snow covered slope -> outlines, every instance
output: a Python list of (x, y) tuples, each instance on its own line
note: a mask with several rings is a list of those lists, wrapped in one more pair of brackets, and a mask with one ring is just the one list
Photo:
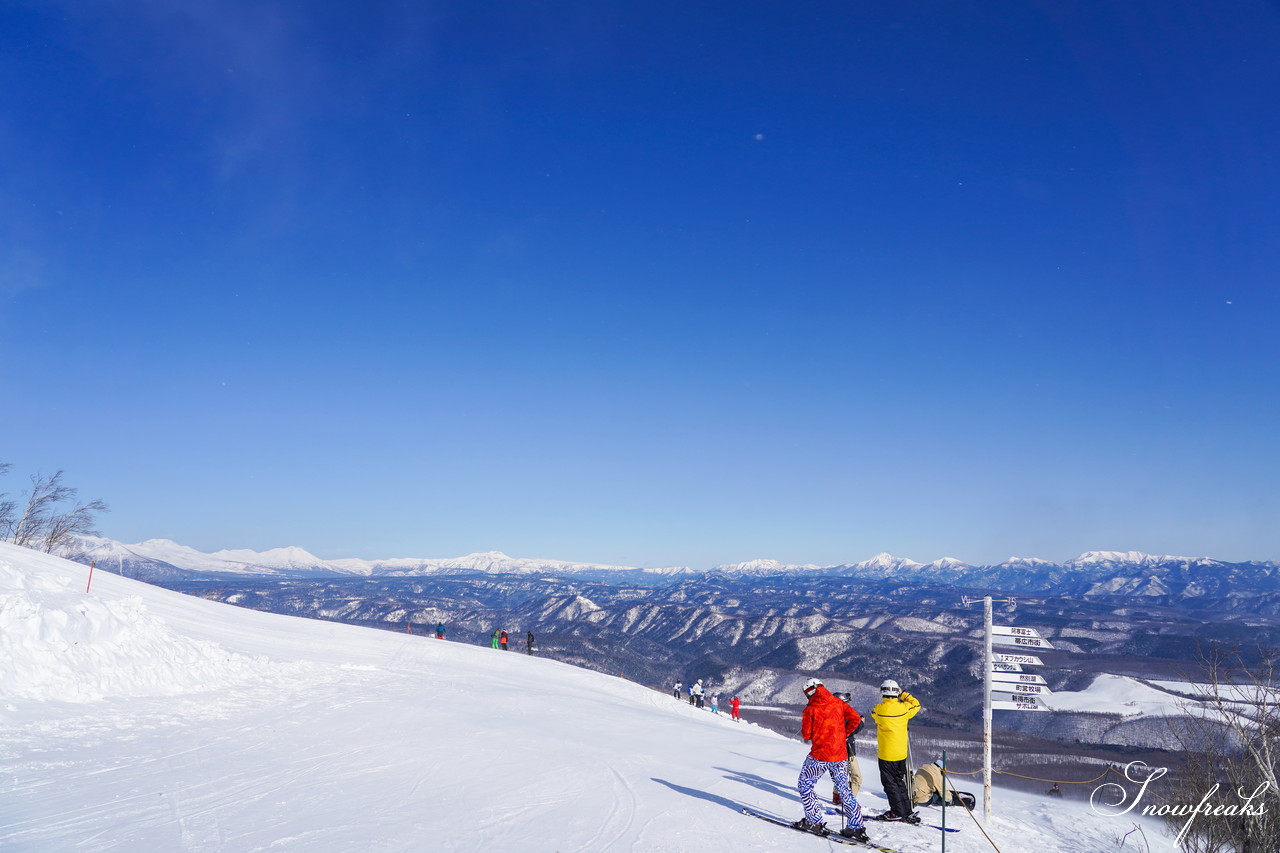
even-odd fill
[[(663, 853), (845, 849), (738, 815), (742, 804), (797, 818), (794, 782), (807, 747), (760, 728), (696, 710), (660, 691), (534, 656), (246, 610), (180, 595), (100, 571), (87, 595), (85, 566), (0, 543), (0, 785), (0, 849), (7, 851), (469, 851), (659, 851)], [(1097, 816), (1083, 806), (1001, 791), (992, 835), (1004, 850), (1095, 852), (1112, 848), (1130, 822)], [(879, 841), (911, 853), (937, 850), (939, 834), (934, 829), (873, 824), (868, 828)], [(962, 829), (946, 841), (953, 853), (991, 850), (967, 816), (951, 813)], [(874, 784), (860, 798), (869, 812), (886, 808)], [(875, 779), (871, 761), (864, 761), (864, 776)], [(1152, 850), (1175, 849), (1161, 838)], [(1163, 832), (1147, 824), (1149, 840)]]

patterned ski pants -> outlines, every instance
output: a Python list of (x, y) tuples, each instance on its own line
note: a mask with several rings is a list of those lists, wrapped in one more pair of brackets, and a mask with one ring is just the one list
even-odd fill
[(811, 756), (807, 756), (801, 770), (797, 786), (806, 819), (813, 824), (824, 822), (823, 811), (814, 792), (816, 782), (825, 773), (829, 773), (834, 783), (836, 792), (840, 794), (846, 825), (853, 828), (862, 827), (864, 823), (862, 811), (850, 789), (846, 761), (830, 762), (818, 761)]

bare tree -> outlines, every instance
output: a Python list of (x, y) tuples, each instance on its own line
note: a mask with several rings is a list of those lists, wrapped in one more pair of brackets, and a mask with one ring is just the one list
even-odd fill
[(95, 527), (95, 514), (109, 511), (108, 505), (99, 498), (85, 503), (78, 503), (65, 513), (51, 517), (43, 548), (45, 552), (61, 551), (72, 543), (72, 537), (83, 535), (98, 535), (100, 531)]
[[(109, 511), (109, 507), (101, 499), (79, 504), (75, 500), (79, 490), (62, 484), (63, 470), (50, 476), (32, 475), (32, 487), (22, 513), (15, 518), (12, 507), (9, 511), (9, 521), (5, 525), (6, 539), (18, 545), (50, 552), (69, 544), (72, 536), (98, 533), (95, 527), (95, 514)], [(4, 520), (4, 505), (0, 503), (0, 521)], [(70, 510), (62, 507), (68, 502), (72, 503)]]
[(1280, 832), (1280, 726), (1280, 656), (1274, 650), (1246, 656), (1239, 650), (1214, 649), (1202, 656), (1203, 674), (1189, 680), (1199, 700), (1184, 702), (1185, 717), (1170, 718), (1171, 729), (1188, 761), (1181, 775), (1186, 783), (1179, 798), (1193, 805), (1199, 802), (1219, 808), (1192, 814), (1170, 814), (1166, 819), (1176, 827), (1182, 847), (1190, 853), (1255, 853), (1272, 850)]
[[(14, 514), (16, 507), (16, 503), (8, 498), (7, 493), (0, 492), (0, 541), (8, 540), (16, 521)], [(0, 462), (0, 476), (4, 476), (12, 468), (12, 464)]]

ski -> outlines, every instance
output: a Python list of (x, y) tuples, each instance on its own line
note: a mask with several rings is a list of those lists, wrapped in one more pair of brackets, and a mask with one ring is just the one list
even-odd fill
[[(864, 816), (865, 821), (874, 821), (888, 823), (902, 824), (910, 826), (925, 826), (950, 833), (956, 833), (961, 831), (956, 827), (943, 827), (939, 825), (922, 823), (918, 824), (912, 824), (899, 820), (889, 820), (885, 819), (881, 816)], [(841, 816), (842, 812), (838, 810), (827, 808), (823, 812), (829, 816)]]
[(842, 836), (835, 832), (825, 835), (819, 835), (793, 827), (789, 821), (777, 817), (752, 810), (744, 807), (740, 811), (745, 815), (751, 816), (782, 827), (836, 843), (873, 849), (886, 853), (901, 853), (898, 850), (871, 842), (862, 842)]

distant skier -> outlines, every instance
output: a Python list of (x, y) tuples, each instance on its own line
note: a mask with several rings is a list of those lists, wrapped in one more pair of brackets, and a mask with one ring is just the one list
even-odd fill
[(526, 643), (527, 645), (527, 654), (532, 655), (534, 651), (535, 637), (531, 631), (527, 631)]
[(695, 686), (693, 683), (690, 683), (687, 688), (688, 697), (688, 701), (690, 705), (696, 705)]
[(877, 739), (879, 766), (882, 785), (889, 801), (890, 809), (876, 819), (917, 824), (922, 820), (915, 812), (907, 789), (908, 723), (922, 709), (919, 701), (901, 689), (896, 681), (889, 679), (881, 684), (882, 702), (873, 708), (872, 715), (877, 727)]
[(829, 835), (814, 788), (817, 780), (825, 773), (830, 775), (841, 798), (845, 825), (839, 835), (869, 844), (860, 807), (849, 788), (846, 765), (848, 756), (845, 738), (861, 724), (861, 718), (851, 706), (839, 700), (817, 678), (810, 678), (804, 683), (803, 690), (808, 702), (802, 716), (801, 736), (804, 741), (813, 745), (800, 770), (797, 788), (804, 810), (804, 817), (790, 825), (794, 828), (822, 835)]
[[(851, 793), (856, 798), (860, 792), (862, 784), (862, 777), (859, 763), (856, 757), (856, 733), (862, 728), (863, 722), (860, 714), (857, 727), (846, 738), (846, 744), (848, 755), (846, 765), (848, 773)], [(844, 702), (852, 707), (852, 698), (851, 693), (846, 692), (841, 694), (835, 694)], [(840, 795), (837, 790), (833, 795), (833, 804), (842, 805)]]
[(736, 720), (740, 720), (740, 697), (734, 696), (730, 703), (731, 715), (731, 719)]
[(499, 644), (502, 633), (500, 629), (495, 628), (491, 635), (491, 648), (495, 649), (499, 649)]
[(445, 627), (442, 622), (437, 624), (436, 631), (436, 639), (445, 639)]
[(702, 709), (704, 706), (705, 692), (702, 681), (700, 678), (695, 684), (693, 690), (695, 701), (696, 708)]
[(1062, 792), (1058, 784), (1054, 783), (1051, 788), (1046, 791), (1046, 794), (1051, 796), (1062, 797)]
[(502, 630), (500, 636), (499, 643), (501, 650), (508, 650), (508, 631)]
[(712, 693), (710, 700), (710, 709), (713, 714), (719, 714), (719, 697), (718, 693)]
[(673, 695), (677, 700), (681, 698), (680, 696), (683, 685), (681, 680), (677, 679), (674, 684)]

